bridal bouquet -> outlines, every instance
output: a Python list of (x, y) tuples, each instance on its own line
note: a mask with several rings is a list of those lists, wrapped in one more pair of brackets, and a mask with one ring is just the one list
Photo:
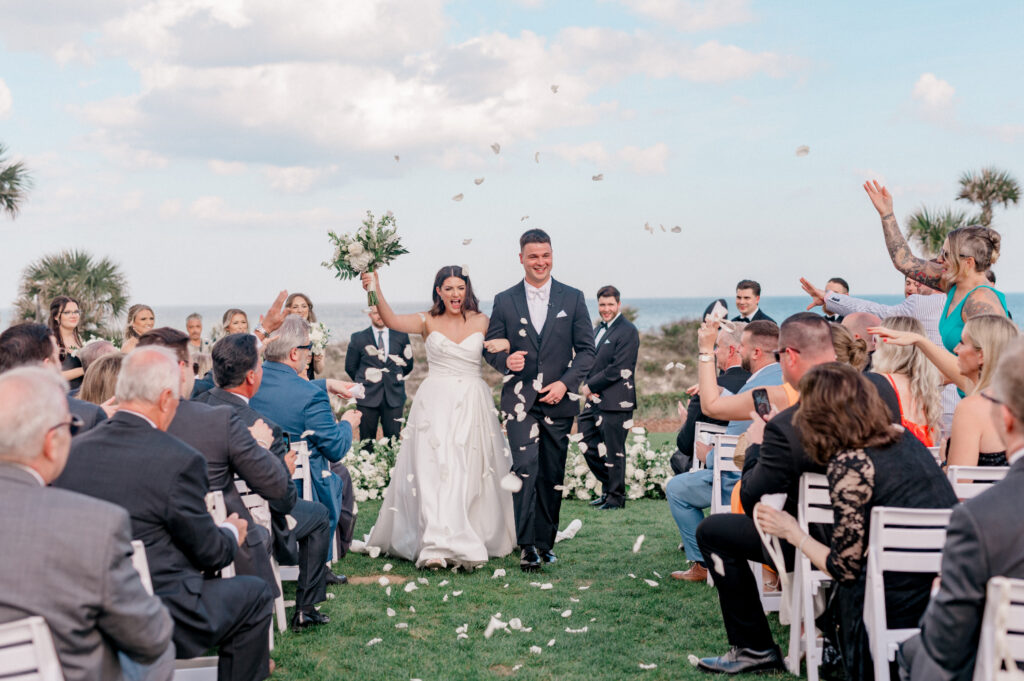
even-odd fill
[(315, 355), (323, 355), (328, 344), (330, 335), (330, 329), (322, 322), (317, 322), (311, 325), (309, 337), (312, 345), (312, 353)]
[[(396, 220), (390, 210), (377, 221), (371, 211), (367, 211), (367, 217), (360, 228), (353, 233), (338, 235), (329, 231), (329, 236), (335, 247), (333, 260), (324, 262), (324, 266), (335, 271), (335, 276), (343, 280), (356, 278), (365, 272), (374, 272), (377, 268), (388, 264), (398, 256), (409, 252), (402, 246), (397, 233)], [(367, 293), (368, 305), (375, 306), (378, 302), (376, 292), (372, 287)]]

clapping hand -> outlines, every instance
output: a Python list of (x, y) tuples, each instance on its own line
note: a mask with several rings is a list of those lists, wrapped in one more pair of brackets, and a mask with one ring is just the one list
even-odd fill
[(484, 347), (487, 352), (493, 354), (501, 352), (509, 352), (511, 347), (509, 340), (502, 338), (497, 339), (487, 340), (484, 341)]
[(714, 348), (718, 333), (719, 322), (703, 322), (698, 330), (698, 349), (701, 354), (710, 354), (714, 352)]
[(258, 419), (253, 425), (248, 428), (249, 432), (259, 445), (268, 450), (273, 441), (273, 431), (262, 419)]
[(876, 181), (867, 181), (863, 186), (879, 215), (884, 217), (893, 213), (893, 198), (887, 189)]
[[(284, 304), (288, 295), (288, 290), (282, 290), (278, 295), (266, 313), (260, 316), (259, 323), (268, 333), (273, 331), (281, 326), (287, 313), (284, 310)], [(269, 342), (269, 338), (264, 341)]]
[(812, 302), (808, 305), (806, 309), (811, 310), (815, 307), (820, 306), (824, 307), (825, 291), (817, 288), (806, 279), (804, 278), (800, 278), (800, 282), (803, 289), (811, 298)]

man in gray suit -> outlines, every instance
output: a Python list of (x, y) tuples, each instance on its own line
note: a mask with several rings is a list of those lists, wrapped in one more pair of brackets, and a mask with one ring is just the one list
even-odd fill
[(52, 371), (37, 366), (8, 370), (0, 379), (0, 525), (0, 623), (35, 615), (45, 617), (52, 633), (66, 681), (103, 681), (122, 678), (118, 652), (141, 663), (163, 662), (151, 669), (152, 678), (169, 678), (173, 672), (172, 619), (158, 597), (147, 595), (131, 561), (131, 529), (128, 515), (121, 507), (75, 493), (47, 487), (63, 470), (69, 453), (71, 416), (65, 398), (67, 384)]
[(1017, 518), (1024, 489), (1024, 339), (1017, 339), (1007, 346), (999, 362), (992, 385), (981, 393), (990, 403), (992, 419), (1005, 445), (1010, 468), (1005, 479), (987, 491), (953, 509), (943, 552), (939, 591), (931, 600), (921, 620), (921, 633), (903, 643), (898, 655), (902, 679), (968, 681), (973, 675), (988, 581), (993, 575), (1024, 579), (1024, 536)]

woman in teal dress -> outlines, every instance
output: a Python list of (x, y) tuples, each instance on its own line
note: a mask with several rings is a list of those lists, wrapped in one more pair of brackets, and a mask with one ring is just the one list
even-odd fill
[(893, 212), (893, 199), (888, 190), (876, 182), (866, 182), (864, 187), (881, 218), (886, 243), (893, 265), (907, 277), (947, 294), (946, 304), (938, 327), (945, 347), (951, 353), (960, 343), (965, 322), (974, 317), (985, 315), (1009, 316), (1004, 295), (989, 284), (986, 273), (998, 258), (1001, 238), (998, 232), (987, 227), (976, 225), (959, 228), (949, 233), (937, 259), (929, 260), (914, 256), (900, 230)]

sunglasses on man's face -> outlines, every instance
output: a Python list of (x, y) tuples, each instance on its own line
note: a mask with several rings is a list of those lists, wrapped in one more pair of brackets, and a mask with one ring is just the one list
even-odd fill
[(311, 350), (312, 348), (312, 342), (299, 346), (296, 346), (296, 349), (303, 350)]

